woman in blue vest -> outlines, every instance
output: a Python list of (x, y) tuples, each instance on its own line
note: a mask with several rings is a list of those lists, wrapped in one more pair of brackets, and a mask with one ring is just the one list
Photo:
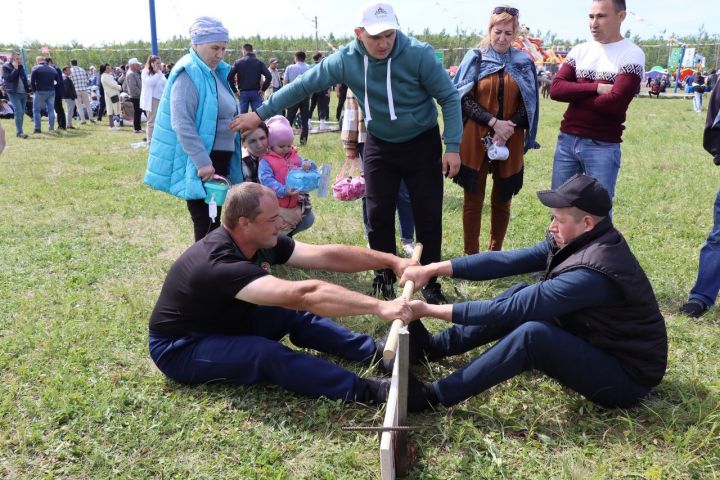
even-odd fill
[(230, 130), (229, 125), (238, 112), (237, 102), (226, 79), (231, 66), (222, 60), (226, 49), (229, 36), (219, 19), (201, 16), (190, 26), (191, 50), (176, 63), (170, 75), (159, 104), (144, 182), (150, 186), (177, 196), (185, 200), (193, 222), (195, 241), (202, 239), (207, 233), (219, 226), (221, 215), (220, 207), (214, 220), (210, 218), (207, 204), (203, 201), (206, 196), (203, 181), (212, 179), (215, 174), (225, 176), (234, 184), (244, 181), (240, 158), (240, 135)]

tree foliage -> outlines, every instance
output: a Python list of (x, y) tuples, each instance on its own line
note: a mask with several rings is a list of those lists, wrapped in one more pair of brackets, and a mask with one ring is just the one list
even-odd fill
[[(86, 46), (73, 40), (64, 45), (46, 46), (35, 40), (22, 45), (0, 45), (0, 51), (23, 48), (31, 65), (35, 56), (41, 54), (42, 48), (49, 47), (49, 53), (58, 65), (65, 65), (74, 57), (81, 66), (98, 65), (104, 63), (119, 65), (134, 57), (144, 62), (150, 53), (150, 43), (143, 41), (131, 41), (121, 44), (108, 44), (100, 46)], [(245, 43), (251, 43), (260, 58), (266, 60), (272, 57), (277, 57), (281, 66), (292, 64), (294, 53), (300, 49), (310, 54), (318, 50), (328, 54), (353, 40), (351, 35), (337, 37), (331, 35), (324, 39), (316, 40), (313, 36), (291, 37), (286, 36), (265, 38), (258, 36), (231, 39), (224, 59), (231, 64), (241, 55), (241, 46)], [(698, 34), (681, 37), (671, 40), (657, 36), (643, 40), (628, 30), (624, 36), (631, 39), (645, 50), (647, 68), (657, 65), (666, 65), (671, 48), (680, 44), (695, 47), (697, 53), (706, 56), (708, 68), (717, 67), (720, 63), (720, 35), (707, 33), (703, 25), (698, 29)], [(484, 36), (483, 31), (469, 31), (458, 28), (452, 34), (444, 30), (436, 34), (426, 29), (419, 33), (407, 32), (412, 36), (431, 45), (438, 50), (443, 50), (445, 67), (459, 64), (467, 50), (478, 45)], [(174, 63), (187, 52), (190, 44), (189, 38), (175, 35), (172, 39), (159, 43), (159, 53), (164, 63)], [(546, 48), (568, 49), (583, 40), (561, 38), (554, 32), (537, 30), (530, 35), (543, 40)]]

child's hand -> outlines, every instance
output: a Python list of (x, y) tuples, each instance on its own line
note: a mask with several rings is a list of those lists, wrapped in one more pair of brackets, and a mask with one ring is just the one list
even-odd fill
[(309, 161), (305, 160), (304, 160), (302, 164), (302, 166), (303, 170), (308, 171), (311, 169), (311, 164)]

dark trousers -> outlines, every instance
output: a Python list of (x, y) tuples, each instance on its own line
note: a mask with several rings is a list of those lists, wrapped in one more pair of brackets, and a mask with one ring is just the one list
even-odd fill
[(300, 140), (302, 145), (307, 141), (308, 135), (309, 103), (309, 98), (305, 98), (295, 105), (287, 109), (287, 115), (286, 117), (291, 126), (292, 125), (299, 110), (301, 121), (301, 129)]
[(341, 118), (343, 114), (344, 109), (344, 105), (346, 98), (346, 93), (347, 89), (345, 89), (345, 94), (341, 93), (340, 97), (338, 98), (338, 102), (336, 110), (336, 120), (340, 121)]
[[(495, 344), (484, 352), (467, 366), (436, 382), (434, 387), (440, 401), (448, 407), (482, 392), (525, 371), (537, 370), (542, 372), (594, 402), (607, 407), (630, 407), (635, 405), (649, 392), (649, 388), (640, 385), (627, 375), (616, 358), (554, 324), (546, 321), (491, 322), (469, 326), (456, 325), (434, 336), (428, 351), (428, 358), (433, 359), (460, 354), (482, 345), (498, 340)], [(496, 299), (508, 299), (526, 285), (520, 283), (502, 293)]]
[[(370, 247), (375, 250), (396, 254), (395, 230), (394, 217), (401, 180), (407, 185), (415, 224), (416, 240), (424, 245), (421, 261), (422, 265), (440, 260), (442, 231), (443, 178), (441, 164), (442, 149), (439, 128), (436, 126), (406, 142), (393, 143), (382, 140), (368, 133), (364, 149), (364, 172), (366, 183), (366, 202), (369, 225), (368, 236)], [(386, 272), (390, 279), (394, 279), (392, 272)]]
[(218, 381), (246, 385), (267, 382), (306, 396), (346, 400), (366, 400), (366, 383), (356, 375), (330, 362), (289, 348), (278, 342), (287, 335), (294, 346), (334, 355), (348, 360), (369, 364), (377, 351), (372, 337), (354, 333), (326, 318), (311, 313), (275, 307), (258, 306), (249, 318), (237, 319), (244, 331), (237, 335), (192, 334), (179, 337), (169, 337), (150, 333), (149, 347), (151, 356), (158, 367), (165, 375), (181, 383), (196, 384)]
[(66, 119), (62, 96), (56, 93), (54, 101), (54, 109), (56, 113), (56, 117), (59, 129), (66, 129)]
[(329, 120), (329, 109), (330, 99), (329, 94), (327, 89), (323, 91), (314, 93), (311, 97), (310, 103), (309, 114), (309, 118), (312, 118), (315, 108), (317, 107), (319, 120)]
[(138, 131), (142, 129), (141, 120), (142, 111), (140, 107), (140, 98), (129, 98), (129, 100), (133, 106), (133, 126), (135, 131)]
[[(187, 207), (190, 213), (193, 224), (195, 242), (205, 237), (211, 231), (220, 226), (222, 209), (219, 205), (217, 208), (217, 216), (213, 222), (209, 215), (208, 206), (203, 199), (187, 200)], [(223, 176), (227, 176), (229, 171), (229, 163), (233, 153), (228, 151), (211, 151), (210, 156), (216, 174)]]

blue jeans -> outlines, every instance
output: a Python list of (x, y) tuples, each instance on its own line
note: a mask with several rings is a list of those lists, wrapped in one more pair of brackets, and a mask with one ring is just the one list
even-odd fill
[(621, 163), (621, 155), (620, 144), (601, 141), (560, 132), (553, 161), (552, 182), (552, 188), (555, 189), (575, 174), (582, 173), (596, 178), (607, 190), (611, 198), (614, 198), (615, 187)]
[(701, 249), (699, 259), (699, 265), (697, 279), (695, 284), (690, 293), (690, 299), (698, 300), (709, 307), (714, 304), (720, 290), (720, 192), (719, 190), (714, 203), (714, 223), (706, 242)]
[[(525, 371), (537, 370), (542, 372), (594, 402), (607, 407), (632, 407), (648, 394), (649, 389), (637, 383), (625, 373), (619, 361), (601, 349), (549, 322), (541, 321), (490, 323), (470, 326), (456, 325), (433, 337), (428, 353), (431, 359), (462, 353), (478, 346), (498, 340), (495, 344), (484, 352), (467, 366), (432, 384), (440, 401), (448, 407), (482, 392)], [(512, 286), (497, 298), (508, 298), (526, 285)]]
[(194, 333), (179, 337), (165, 336), (150, 332), (149, 343), (150, 355), (160, 370), (171, 379), (186, 384), (202, 384), (216, 381), (246, 385), (266, 382), (306, 396), (346, 400), (365, 399), (366, 384), (359, 376), (328, 361), (292, 349), (278, 342), (287, 335), (295, 346), (335, 355), (348, 360), (369, 364), (375, 355), (376, 348), (372, 337), (351, 332), (327, 318), (316, 316), (311, 313), (280, 308), (259, 306), (248, 318), (236, 319), (243, 327), (242, 333), (235, 335), (225, 335)]
[(27, 97), (27, 93), (8, 93), (10, 100), (14, 107), (14, 117), (16, 132), (17, 135), (20, 135), (24, 133), (23, 128), (23, 119), (25, 112)]
[(245, 90), (240, 92), (240, 113), (248, 113), (250, 105), (254, 113), (260, 107), (263, 101), (259, 94), (259, 90)]
[(54, 131), (55, 123), (55, 115), (54, 106), (55, 91), (37, 91), (34, 93), (33, 104), (33, 117), (36, 132), (41, 130), (41, 111), (44, 106), (47, 111), (49, 122), (49, 129)]

